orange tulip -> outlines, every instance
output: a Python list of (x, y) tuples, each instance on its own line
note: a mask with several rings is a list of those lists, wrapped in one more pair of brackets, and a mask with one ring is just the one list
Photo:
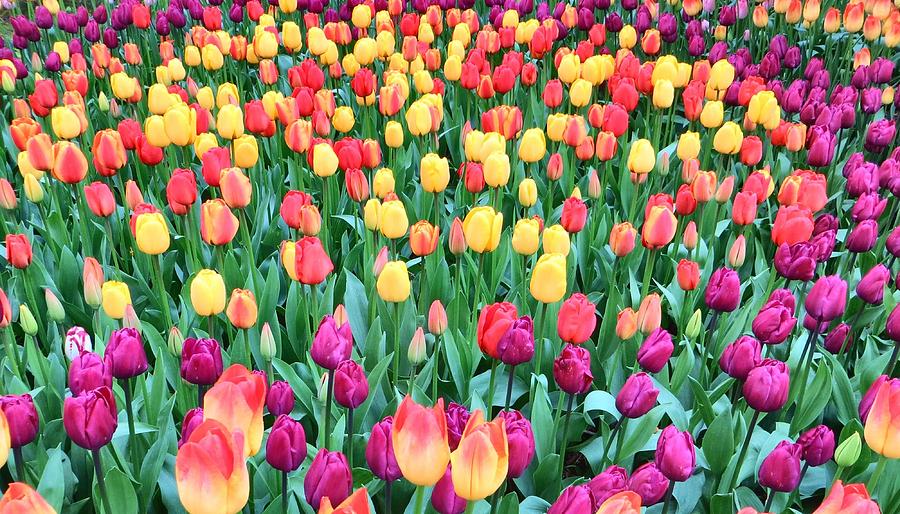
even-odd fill
[(55, 510), (47, 503), (41, 495), (25, 483), (14, 482), (9, 485), (6, 491), (0, 499), (0, 514), (55, 514)]
[(114, 176), (118, 170), (125, 166), (127, 159), (126, 151), (121, 136), (118, 131), (111, 129), (105, 129), (95, 133), (91, 150), (94, 165), (98, 172), (103, 176)]
[(410, 396), (406, 396), (396, 412), (392, 429), (392, 442), (395, 455), (399, 467), (405, 479), (418, 486), (433, 486), (443, 477), (450, 459), (450, 453), (443, 399), (439, 399), (433, 408), (427, 408), (414, 402)]
[(650, 210), (642, 228), (642, 244), (647, 248), (652, 250), (660, 248), (670, 243), (674, 237), (677, 226), (677, 220), (671, 209), (665, 205), (655, 205)]
[[(210, 417), (207, 410), (207, 416), (191, 433), (187, 441), (177, 452), (175, 467), (175, 475), (178, 493), (182, 504), (190, 514), (236, 514), (245, 506), (249, 498), (249, 477), (242, 447), (246, 445), (244, 434), (239, 430), (232, 431), (224, 424)], [(206, 403), (210, 403), (208, 393)]]
[(367, 491), (365, 487), (357, 490), (337, 506), (333, 507), (328, 497), (323, 497), (319, 509), (318, 514), (370, 514), (369, 504)]
[[(53, 145), (53, 166), (51, 172), (56, 179), (68, 184), (75, 184), (83, 180), (87, 173), (88, 165), (85, 155), (82, 151), (76, 144), (66, 141), (60, 141)], [(41, 134), (35, 137), (39, 137), (45, 134)], [(29, 158), (32, 154), (29, 150)]]
[(887, 458), (893, 459), (900, 458), (900, 380), (894, 379), (886, 381), (879, 387), (866, 420), (864, 433), (866, 442), (873, 451)]
[(639, 307), (636, 320), (638, 328), (642, 333), (647, 334), (652, 332), (661, 325), (661, 299), (658, 293), (653, 293), (646, 296), (642, 301)]
[(212, 199), (203, 203), (201, 207), (200, 225), (201, 237), (207, 243), (213, 245), (223, 245), (228, 243), (233, 239), (237, 232), (239, 227), (239, 220), (231, 211), (226, 203), (223, 199)]
[(641, 497), (637, 494), (631, 491), (624, 491), (610, 497), (602, 503), (596, 514), (640, 514), (641, 510)]
[(849, 484), (845, 486), (839, 479), (834, 484), (829, 494), (818, 508), (812, 514), (842, 514), (846, 513), (861, 514), (878, 514), (881, 512), (877, 503), (871, 499), (865, 485), (863, 484)]
[[(10, 134), (16, 147), (21, 151), (26, 150), (26, 144), (31, 137), (42, 132), (41, 125), (37, 123), (34, 119), (27, 117), (18, 117), (13, 120), (10, 125)], [(49, 139), (46, 141), (49, 147)]]
[(247, 329), (255, 325), (257, 318), (257, 306), (255, 297), (252, 291), (244, 289), (233, 289), (226, 311), (226, 315), (234, 327), (241, 329)]
[(628, 254), (634, 249), (635, 243), (636, 231), (631, 224), (627, 222), (623, 222), (613, 226), (610, 235), (609, 244), (614, 254), (618, 257), (623, 257)]
[(698, 171), (695, 175), (693, 180), (691, 183), (691, 190), (697, 202), (704, 203), (712, 199), (716, 191), (717, 179), (715, 172), (711, 171)]
[(266, 383), (262, 375), (250, 373), (243, 365), (235, 364), (225, 370), (216, 383), (204, 396), (204, 419), (217, 421), (232, 431), (240, 430), (243, 434), (243, 457), (255, 455), (260, 447), (263, 434), (263, 412), (266, 396)]
[(471, 501), (478, 501), (494, 493), (506, 479), (509, 462), (509, 451), (504, 419), (500, 417), (485, 424), (481, 410), (476, 410), (468, 420), (457, 448), (450, 456), (452, 467), (451, 474), (455, 492), (459, 497)]
[(241, 209), (249, 205), (252, 199), (252, 184), (248, 176), (244, 174), (240, 168), (235, 167), (223, 169), (221, 173), (219, 185), (221, 189), (223, 199), (228, 206), (233, 209)]
[(296, 119), (286, 126), (284, 135), (286, 143), (290, 149), (296, 152), (303, 153), (307, 151), (310, 147), (312, 136), (312, 126), (310, 122), (304, 119)]
[(420, 256), (429, 255), (435, 251), (438, 243), (440, 230), (439, 227), (432, 225), (426, 220), (421, 220), (410, 227), (409, 243), (412, 251), (415, 255)]
[(629, 340), (637, 331), (637, 314), (631, 307), (627, 307), (618, 313), (617, 318), (616, 329), (615, 327), (617, 337), (622, 340)]
[(47, 171), (53, 169), (54, 158), (53, 145), (50, 136), (44, 133), (38, 133), (30, 137), (26, 142), (26, 149), (29, 161), (32, 167), (38, 170)]

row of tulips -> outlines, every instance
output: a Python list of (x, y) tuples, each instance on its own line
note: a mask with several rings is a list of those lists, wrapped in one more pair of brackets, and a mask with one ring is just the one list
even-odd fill
[(900, 8), (889, 0), (750, 2), (594, 0), (536, 4), (530, 0), (354, 0), (339, 5), (322, 0), (180, 0), (72, 6), (46, 0), (13, 6), (11, 40), (1, 39), (0, 236), (5, 238), (0, 286), (0, 454), (3, 512), (369, 513), (374, 512), (621, 514), (814, 512), (818, 514), (895, 512), (900, 501), (900, 378), (900, 310), (894, 276), (900, 249), (900, 151), (897, 134)]

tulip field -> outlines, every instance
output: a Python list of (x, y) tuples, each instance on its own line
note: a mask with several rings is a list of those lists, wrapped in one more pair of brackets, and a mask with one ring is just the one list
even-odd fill
[(900, 0), (118, 0), (21, 0), (0, 7), (0, 513), (377, 514), (900, 514), (900, 93)]

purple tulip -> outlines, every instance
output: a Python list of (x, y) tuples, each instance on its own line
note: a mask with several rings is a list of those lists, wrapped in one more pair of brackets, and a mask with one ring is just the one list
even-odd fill
[(845, 323), (841, 323), (829, 331), (824, 341), (824, 346), (826, 350), (834, 354), (838, 354), (848, 348), (851, 342), (850, 335), (851, 327)]
[(334, 389), (334, 398), (337, 403), (345, 408), (354, 409), (360, 406), (367, 399), (369, 392), (369, 386), (365, 372), (362, 367), (354, 361), (349, 359), (340, 363), (334, 371), (335, 376)]
[(854, 227), (850, 232), (845, 242), (847, 248), (850, 252), (859, 253), (867, 252), (874, 247), (878, 237), (878, 224), (876, 220), (869, 219), (861, 222)]
[(515, 366), (530, 361), (535, 353), (535, 345), (533, 323), (531, 317), (527, 316), (523, 316), (513, 322), (499, 340), (497, 346), (497, 351), (501, 362), (510, 366)]
[(440, 514), (461, 514), (465, 511), (467, 504), (465, 500), (456, 495), (452, 480), (451, 469), (449, 465), (444, 475), (437, 483), (432, 491), (431, 500), (432, 507)]
[(331, 315), (326, 315), (321, 321), (314, 338), (310, 351), (313, 361), (322, 368), (333, 371), (340, 362), (349, 359), (352, 349), (352, 335), (350, 325), (346, 323), (339, 327)]
[(881, 119), (870, 124), (867, 130), (864, 148), (869, 151), (875, 153), (880, 153), (894, 140), (896, 133), (896, 125), (894, 120), (885, 119)]
[(655, 387), (651, 379), (646, 373), (641, 372), (632, 375), (627, 378), (622, 388), (616, 397), (615, 403), (617, 409), (624, 416), (632, 419), (641, 417), (655, 406), (658, 398), (659, 392)]
[(178, 443), (179, 448), (188, 441), (191, 434), (203, 421), (203, 408), (197, 407), (186, 412), (182, 423), (181, 436)]
[(773, 412), (778, 410), (786, 404), (789, 387), (789, 371), (785, 363), (774, 359), (764, 359), (760, 364), (749, 372), (743, 386), (743, 394), (749, 406), (760, 412)]
[(83, 352), (71, 362), (68, 375), (68, 385), (73, 395), (77, 396), (85, 392), (102, 387), (112, 387), (112, 375), (109, 367), (97, 354), (90, 352)]
[(888, 236), (886, 242), (886, 248), (891, 255), (895, 257), (900, 257), (900, 226), (893, 229)]
[(614, 465), (609, 467), (589, 481), (586, 485), (591, 495), (593, 501), (592, 506), (592, 512), (597, 510), (609, 497), (626, 490), (627, 480), (628, 479), (627, 472), (624, 468)]
[(588, 391), (593, 381), (593, 377), (590, 367), (590, 355), (587, 349), (579, 346), (567, 344), (555, 360), (553, 370), (554, 379), (562, 391), (571, 394), (582, 394)]
[(326, 449), (320, 449), (313, 460), (306, 474), (304, 481), (304, 489), (306, 501), (315, 510), (319, 510), (322, 497), (328, 497), (334, 506), (341, 503), (350, 495), (352, 487), (352, 478), (346, 457), (340, 451), (330, 451)]
[(390, 482), (400, 479), (402, 475), (393, 450), (392, 441), (392, 430), (393, 420), (392, 416), (388, 416), (373, 426), (366, 448), (365, 455), (367, 464), (374, 475), (382, 480)]
[(104, 386), (83, 393), (79, 396), (69, 397), (64, 400), (63, 413), (63, 425), (70, 439), (80, 447), (90, 450), (98, 450), (110, 442), (117, 426), (117, 412), (115, 398), (110, 388)]
[[(301, 423), (292, 419), (287, 415), (283, 414), (278, 416), (270, 432), (266, 445), (266, 461), (274, 468), (284, 472), (290, 472), (299, 468), (307, 456), (307, 443), (304, 429)], [(319, 483), (314, 486), (313, 497), (317, 502), (324, 496), (331, 496), (326, 493), (332, 491), (326, 486), (321, 486), (322, 475), (339, 482), (340, 474), (339, 464), (323, 464), (319, 463), (321, 467), (329, 467), (334, 469), (316, 469), (320, 476)], [(310, 477), (308, 474), (303, 486), (309, 491)], [(313, 473), (319, 456), (317, 453), (317, 458), (310, 467), (309, 473)], [(340, 483), (336, 483), (333, 488), (340, 495)], [(309, 492), (307, 492), (307, 498), (312, 505)], [(328, 456), (323, 456), (322, 461), (329, 460)], [(328, 450), (320, 450), (320, 454), (326, 452)], [(315, 484), (315, 475), (311, 481)], [(319, 494), (319, 498), (315, 498), (315, 494)], [(330, 460), (340, 461), (340, 458)], [(340, 453), (336, 454), (341, 457)]]
[(627, 485), (627, 489), (635, 492), (641, 497), (643, 506), (651, 506), (656, 504), (663, 500), (670, 483), (669, 479), (664, 476), (653, 461), (644, 464), (637, 468), (629, 479)]
[(668, 361), (674, 351), (674, 347), (671, 335), (665, 330), (660, 327), (652, 332), (646, 339), (639, 349), (637, 355), (637, 359), (642, 369), (653, 374), (661, 371)]
[(751, 370), (761, 363), (761, 346), (759, 341), (752, 337), (748, 336), (741, 336), (737, 340), (726, 346), (719, 360), (719, 367), (727, 374), (731, 377), (742, 381), (746, 379)]
[(769, 296), (766, 303), (776, 302), (780, 303), (788, 308), (792, 312), (794, 312), (796, 308), (796, 299), (793, 293), (790, 289), (782, 288), (774, 290)]
[(682, 432), (672, 425), (668, 425), (661, 433), (657, 443), (655, 461), (657, 466), (664, 476), (673, 481), (680, 482), (686, 481), (693, 473), (696, 463), (694, 443), (690, 432)]
[(801, 445), (783, 441), (763, 460), (759, 470), (759, 484), (775, 491), (784, 492), (790, 492), (798, 487), (800, 480), (800, 455), (802, 451)]
[(219, 344), (215, 339), (207, 338), (188, 338), (184, 341), (182, 349), (180, 373), (182, 378), (191, 384), (208, 386), (216, 382), (223, 371), (223, 365), (221, 351)]
[(135, 328), (124, 328), (113, 331), (107, 344), (104, 355), (112, 376), (118, 379), (128, 379), (144, 373), (148, 368), (148, 362), (140, 333)]
[(835, 446), (835, 439), (834, 432), (828, 427), (824, 425), (819, 425), (807, 431), (800, 436), (796, 443), (802, 447), (802, 457), (809, 466), (816, 467), (821, 465), (831, 460), (834, 454)]
[(886, 375), (880, 375), (870, 386), (860, 400), (859, 409), (859, 415), (862, 422), (864, 425), (866, 423), (868, 414), (875, 399), (876, 394), (882, 385), (889, 380), (892, 380)]
[(884, 290), (885, 286), (890, 282), (891, 276), (890, 270), (884, 264), (878, 264), (866, 273), (857, 285), (856, 292), (858, 297), (868, 304), (873, 305), (881, 305), (883, 301)]
[(272, 415), (276, 417), (283, 415), (289, 415), (293, 409), (295, 402), (294, 393), (290, 385), (284, 381), (276, 381), (268, 388), (266, 399), (266, 404), (267, 408)]
[(844, 312), (846, 307), (847, 293), (847, 283), (842, 279), (836, 275), (832, 275), (823, 277), (816, 281), (807, 295), (805, 301), (805, 306), (808, 314), (815, 319), (821, 322), (830, 321), (841, 316)]
[(0, 397), (0, 408), (5, 416), (8, 424), (11, 448), (19, 448), (30, 443), (35, 439), (39, 429), (39, 418), (31, 394), (9, 395)]
[(445, 415), (447, 421), (448, 437), (449, 446), (451, 451), (457, 448), (461, 438), (464, 429), (467, 424), (470, 417), (470, 412), (464, 406), (451, 401), (447, 408)]
[(783, 343), (790, 335), (797, 321), (793, 314), (793, 308), (789, 308), (780, 301), (768, 301), (761, 309), (757, 315), (753, 320), (751, 326), (753, 333), (762, 343), (771, 345)]
[(517, 478), (522, 475), (531, 463), (535, 454), (535, 442), (531, 422), (516, 410), (503, 410), (497, 416), (505, 420), (505, 430), (507, 435), (509, 459), (508, 474), (509, 478)]
[(887, 198), (883, 199), (875, 192), (860, 194), (851, 211), (851, 218), (857, 223), (867, 220), (876, 220), (881, 216), (885, 209), (887, 204)]

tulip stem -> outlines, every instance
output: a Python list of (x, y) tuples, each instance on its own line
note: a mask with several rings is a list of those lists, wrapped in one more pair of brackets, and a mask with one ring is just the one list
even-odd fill
[(424, 494), (425, 488), (422, 486), (417, 486), (415, 496), (415, 506), (413, 514), (424, 514), (425, 510), (424, 505)]
[(15, 375), (24, 383), (25, 379), (22, 373), (24, 369), (19, 357), (18, 348), (15, 344), (12, 337), (12, 328), (5, 328), (3, 331), (4, 343), (8, 359), (11, 367)]
[(282, 513), (287, 514), (289, 505), (289, 494), (290, 492), (288, 488), (288, 471), (282, 471), (281, 475), (282, 497)]
[(353, 431), (354, 423), (354, 409), (349, 407), (347, 414), (347, 422), (346, 426), (347, 434), (347, 439), (348, 447), (346, 455), (348, 460), (348, 466), (352, 474), (353, 464), (353, 439), (354, 429)]
[(489, 382), (487, 393), (487, 400), (486, 404), (488, 417), (492, 417), (492, 413), (495, 387), (496, 386), (495, 379), (498, 363), (496, 359), (492, 359)]
[(512, 391), (514, 383), (515, 375), (515, 365), (509, 366), (509, 374), (506, 394), (504, 406), (504, 410), (508, 411), (510, 407)]
[(464, 514), (470, 514), (474, 512), (475, 502), (470, 501), (466, 503), (466, 508), (464, 512)]
[(17, 446), (12, 448), (15, 461), (16, 473), (16, 480), (23, 483), (27, 483), (25, 472), (24, 461), (21, 446)]
[(326, 404), (324, 420), (324, 430), (322, 434), (323, 442), (323, 447), (327, 448), (329, 444), (330, 434), (329, 434), (334, 387), (334, 370), (329, 370), (328, 373)]
[(440, 369), (441, 353), (441, 338), (440, 334), (435, 334), (434, 353), (433, 357), (434, 361), (434, 365), (432, 371), (432, 401), (436, 402), (437, 398), (439, 373)]
[(124, 392), (126, 412), (129, 432), (129, 438), (128, 443), (129, 449), (129, 453), (132, 459), (132, 465), (136, 467), (139, 459), (136, 456), (135, 451), (136, 447), (135, 428), (133, 409), (133, 396), (131, 384), (131, 379), (122, 379), (122, 385)]
[(400, 376), (399, 371), (400, 361), (399, 357), (400, 353), (400, 331), (401, 327), (400, 310), (400, 302), (394, 302), (394, 317), (395, 327), (394, 342), (393, 365), (393, 385), (396, 387), (399, 383)]
[(99, 492), (105, 513), (108, 514), (114, 513), (110, 506), (110, 502), (108, 497), (105, 480), (102, 467), (102, 463), (100, 449), (93, 449), (92, 453), (95, 475), (97, 481)]
[(571, 418), (571, 414), (575, 397), (575, 394), (569, 393), (568, 395), (566, 408), (563, 425), (560, 455), (560, 476), (561, 478), (565, 465), (565, 456), (568, 445), (568, 441), (567, 434)]
[[(796, 403), (796, 409), (800, 409), (807, 389), (806, 382), (812, 365), (819, 333), (818, 322), (817, 327), (812, 331), (802, 354), (799, 364), (801, 367), (801, 378), (798, 382), (799, 392)], [(804, 360), (806, 361), (804, 366)]]
[(385, 512), (391, 512), (392, 500), (392, 481), (385, 481), (385, 485), (384, 490), (385, 494), (384, 499), (385, 508)]
[(615, 423), (612, 429), (609, 434), (609, 440), (605, 446), (603, 454), (600, 461), (600, 467), (605, 468), (606, 464), (606, 460), (608, 456), (609, 450), (611, 448), (613, 439), (615, 438), (621, 427), (624, 423), (626, 418), (623, 417)]
[(200, 384), (198, 387), (197, 396), (198, 402), (197, 406), (200, 408), (204, 407), (203, 406), (204, 397), (208, 387), (207, 385)]
[(887, 459), (880, 457), (873, 473), (868, 482), (867, 487), (870, 493), (874, 494), (878, 482), (885, 468), (887, 463)]
[(760, 411), (755, 411), (748, 426), (747, 431), (739, 453), (737, 462), (730, 479), (729, 486), (725, 491), (732, 491), (738, 484), (741, 469), (748, 450), (753, 432), (759, 420), (760, 415)]
[(642, 283), (642, 292), (641, 296), (642, 298), (646, 297), (649, 291), (650, 283), (652, 279), (652, 273), (657, 252), (653, 250), (648, 250), (649, 252), (648, 260), (644, 270), (644, 273)]
[(157, 293), (159, 297), (160, 307), (166, 324), (163, 332), (168, 331), (172, 326), (172, 322), (165, 286), (161, 269), (160, 261), (161, 257), (159, 255), (152, 259), (151, 258), (156, 283)]
[(668, 488), (665, 494), (665, 499), (661, 513), (662, 514), (667, 514), (671, 501), (673, 494), (674, 489), (675, 481), (670, 481)]
[(900, 355), (900, 343), (895, 342), (893, 350), (889, 361), (883, 373), (883, 374), (891, 376), (898, 360), (898, 355)]

